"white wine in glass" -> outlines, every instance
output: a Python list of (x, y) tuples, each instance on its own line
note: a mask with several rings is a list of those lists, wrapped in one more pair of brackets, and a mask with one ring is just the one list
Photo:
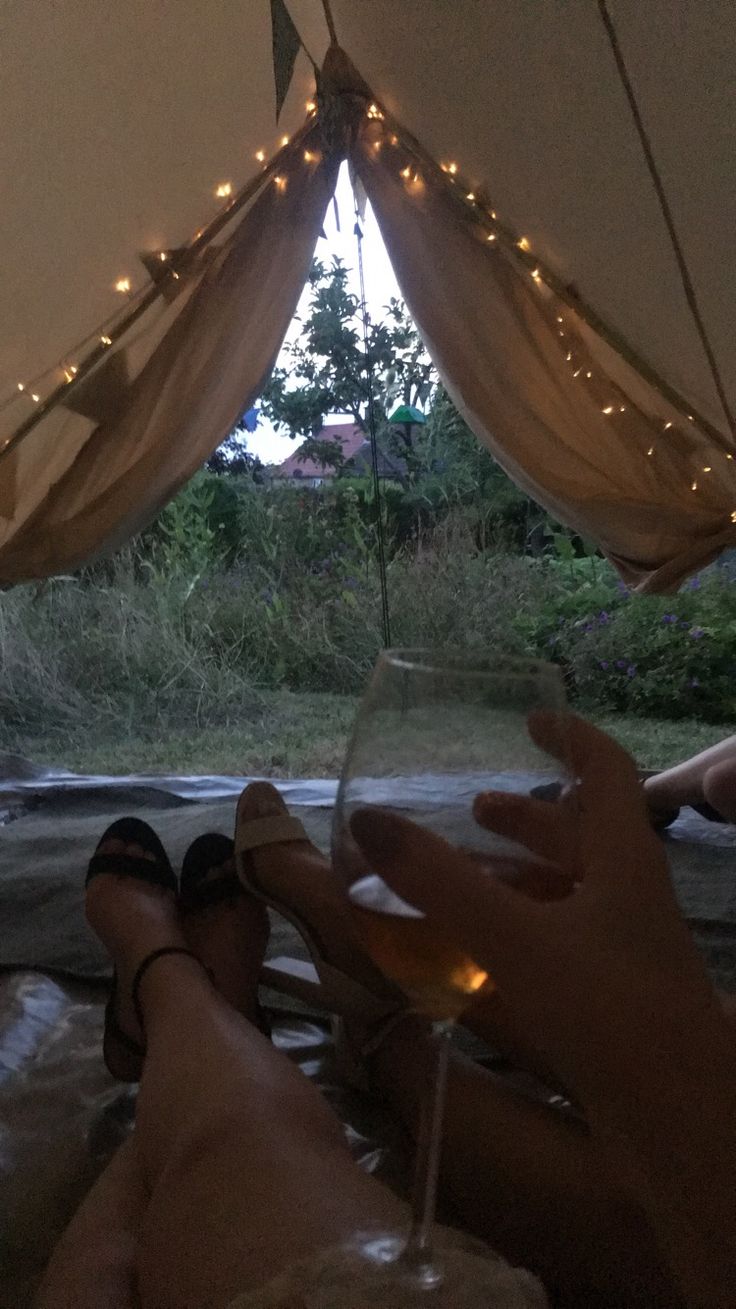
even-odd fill
[[(466, 1274), (461, 1292), (444, 1254), (441, 1266), (432, 1253), (432, 1240), (449, 1040), (453, 1023), (479, 993), (493, 989), (493, 980), (449, 932), (394, 893), (366, 860), (352, 835), (351, 820), (357, 810), (377, 809), (398, 813), (468, 852), (494, 876), (523, 880), (534, 860), (527, 849), (481, 828), (472, 817), (473, 800), (479, 792), (492, 789), (527, 794), (537, 785), (568, 780), (562, 766), (536, 746), (529, 733), (529, 715), (538, 709), (565, 711), (565, 694), (560, 669), (539, 661), (505, 660), (461, 650), (387, 650), (380, 655), (360, 707), (342, 771), (333, 824), (333, 861), (344, 885), (365, 948), (382, 972), (406, 994), (410, 1009), (431, 1019), (440, 1040), (435, 1085), (428, 1087), (417, 1149), (417, 1173), (412, 1230), (395, 1270), (407, 1283), (435, 1290), (435, 1305), (471, 1306), (492, 1303), (474, 1296)], [(427, 866), (426, 878), (448, 877), (445, 866)]]

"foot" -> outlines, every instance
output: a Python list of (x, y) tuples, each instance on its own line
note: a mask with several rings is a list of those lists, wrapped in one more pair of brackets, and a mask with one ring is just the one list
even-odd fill
[[(116, 1018), (123, 1032), (142, 1046), (146, 1042), (132, 1002), (132, 983), (139, 965), (148, 954), (160, 948), (172, 946), (187, 947), (180, 929), (174, 896), (169, 891), (135, 878), (102, 872), (91, 880), (86, 890), (86, 916), (92, 928), (106, 947), (113, 961), (117, 977), (117, 999)], [(96, 853), (124, 855), (154, 861), (155, 856), (137, 843), (111, 839), (102, 843)]]
[[(270, 928), (268, 913), (264, 904), (245, 892), (234, 897), (195, 909), (182, 915), (182, 927), (188, 946), (209, 971), (218, 992), (242, 1015), (257, 1025), (261, 1025), (262, 1016), (259, 1008), (257, 991), (260, 971), (266, 952)], [(234, 854), (230, 854), (208, 867), (203, 881), (210, 883), (236, 876)]]
[[(379, 995), (388, 988), (385, 979), (366, 953), (352, 919), (344, 889), (330, 862), (308, 839), (262, 846), (248, 853), (247, 858), (253, 882), (268, 898), (290, 907), (308, 926), (317, 946), (328, 963)], [(285, 814), (285, 805), (276, 788), (267, 782), (256, 782), (249, 785), (240, 800), (238, 810), (240, 822)]]

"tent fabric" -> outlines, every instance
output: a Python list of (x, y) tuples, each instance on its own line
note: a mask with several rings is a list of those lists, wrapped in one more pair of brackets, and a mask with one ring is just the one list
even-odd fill
[[(53, 472), (41, 497), (31, 476), (31, 504), (23, 496), (23, 478), (0, 553), (0, 580), (3, 584), (74, 568), (104, 548), (113, 548), (144, 527), (230, 432), (244, 408), (253, 403), (268, 376), (302, 290), (335, 177), (323, 159), (315, 160), (279, 186), (269, 183), (213, 261), (132, 385), (121, 417), (71, 441), (56, 432), (50, 435)], [(18, 467), (22, 460), (45, 463), (47, 433), (43, 427), (9, 457)]]
[(583, 334), (579, 318), (495, 242), (454, 203), (443, 180), (407, 161), (406, 153), (368, 121), (355, 162), (377, 217), (406, 303), (454, 401), (479, 439), (485, 443), (516, 483), (560, 519), (600, 544), (630, 585), (653, 590), (672, 587), (727, 546), (736, 544), (736, 461), (693, 428), (640, 379), (634, 396), (629, 391), (622, 366), (615, 379), (606, 373), (592, 333)]
[[(440, 163), (455, 159), (477, 193), (487, 192), (507, 229), (525, 235), (534, 253), (720, 432), (719, 459), (697, 432), (664, 435), (664, 421), (682, 422), (569, 311), (561, 311), (574, 342), (631, 401), (624, 415), (604, 424), (588, 390), (562, 380), (548, 327), (552, 308), (502, 254), (493, 277), (440, 191), (400, 206), (388, 183), (388, 150), (363, 165), (405, 292), (461, 407), (510, 472), (554, 511), (601, 542), (627, 577), (643, 586), (666, 587), (731, 542), (732, 478), (724, 460), (732, 445), (597, 8), (587, 0), (519, 6), (514, 0), (465, 0), (461, 6), (428, 0), (332, 0), (338, 36), (380, 100)], [(264, 0), (226, 0), (205, 15), (195, 0), (155, 8), (124, 0), (108, 13), (84, 0), (12, 7), (0, 35), (6, 75), (0, 88), (0, 167), (15, 183), (7, 198), (0, 295), (11, 310), (0, 317), (0, 446), (32, 409), (31, 388), (43, 400), (80, 356), (74, 347), (122, 307), (115, 280), (129, 274), (133, 292), (145, 284), (138, 253), (184, 247), (212, 212), (214, 184), (227, 177), (234, 190), (302, 123), (314, 80), (303, 52), (276, 128), (269, 7)], [(323, 166), (297, 171), (295, 149), (286, 193), (268, 187), (225, 244), (249, 301), (226, 293), (222, 253), (173, 302), (147, 314), (122, 361), (133, 384), (126, 398), (123, 372), (100, 379), (89, 413), (109, 394), (105, 423), (57, 410), (0, 463), (0, 581), (7, 583), (69, 568), (141, 527), (206, 456), (256, 392), (287, 322), (316, 232)], [(735, 196), (731, 159), (736, 33), (728, 0), (673, 0), (665, 14), (631, 0), (608, 0), (730, 401), (736, 398), (736, 299), (729, 227)], [(320, 0), (288, 0), (288, 8), (310, 53), (320, 60), (329, 39)], [(436, 261), (422, 270), (437, 292), (433, 306), (420, 283), (414, 240)], [(444, 231), (463, 271), (463, 291), (441, 246)], [(489, 324), (496, 312), (508, 324), (508, 339)]]

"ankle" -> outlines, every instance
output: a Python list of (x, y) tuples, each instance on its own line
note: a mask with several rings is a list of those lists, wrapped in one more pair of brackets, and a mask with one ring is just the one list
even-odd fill
[[(131, 985), (132, 1000), (138, 1021), (143, 1031), (150, 1025), (152, 1015), (160, 1011), (166, 1012), (173, 1005), (179, 1013), (186, 1008), (198, 991), (212, 994), (211, 973), (191, 951), (182, 946), (165, 946), (155, 950), (146, 955), (139, 965)], [(189, 998), (183, 999), (185, 990)]]

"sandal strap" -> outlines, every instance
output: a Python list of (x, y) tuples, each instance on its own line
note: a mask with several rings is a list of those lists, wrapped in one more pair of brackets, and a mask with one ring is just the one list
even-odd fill
[(145, 1031), (144, 1015), (139, 993), (141, 984), (144, 977), (151, 965), (160, 958), (173, 955), (185, 955), (195, 960), (204, 970), (212, 981), (212, 972), (204, 966), (194, 952), (184, 947), (169, 946), (156, 949), (147, 955), (140, 964), (134, 976), (131, 988), (131, 996), (134, 1010), (141, 1030)]
[(235, 842), (236, 854), (241, 854), (271, 844), (304, 840), (308, 839), (305, 829), (300, 820), (287, 814), (277, 814), (253, 819), (240, 823), (237, 828)]
[(187, 886), (182, 883), (179, 899), (179, 910), (184, 914), (195, 912), (225, 901), (233, 901), (246, 894), (236, 874), (228, 874), (209, 881), (203, 880)]
[(86, 880), (86, 886), (96, 876), (103, 874), (110, 874), (130, 877), (172, 891), (176, 892), (176, 879), (171, 867), (155, 860), (123, 854), (94, 854), (89, 862)]

